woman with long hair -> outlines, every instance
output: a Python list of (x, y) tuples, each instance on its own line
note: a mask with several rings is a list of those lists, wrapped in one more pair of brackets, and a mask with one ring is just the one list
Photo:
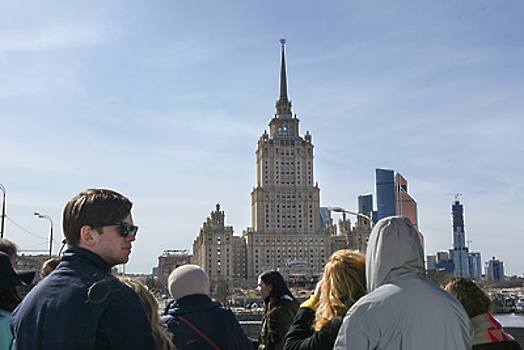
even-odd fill
[(258, 339), (258, 350), (264, 350), (269, 349), (279, 350), (283, 349), (284, 338), (289, 328), (293, 321), (299, 306), (299, 304), (288, 288), (282, 276), (278, 271), (273, 270), (264, 272), (259, 276), (257, 289), (261, 297), (265, 303), (265, 310)]
[(334, 252), (325, 267), (325, 271), (322, 280), (318, 282), (314, 294), (307, 301), (302, 304), (286, 337), (284, 349), (289, 350), (332, 349), (344, 317), (349, 308), (361, 297), (366, 294), (365, 266), (365, 256), (357, 251), (346, 249)]
[(157, 301), (153, 295), (148, 289), (148, 288), (137, 280), (125, 277), (119, 277), (120, 281), (127, 285), (135, 291), (139, 297), (145, 309), (152, 328), (152, 332), (156, 345), (159, 350), (173, 350), (174, 347), (171, 340), (171, 334), (167, 332), (167, 327), (164, 323), (160, 322), (159, 315), (159, 306)]

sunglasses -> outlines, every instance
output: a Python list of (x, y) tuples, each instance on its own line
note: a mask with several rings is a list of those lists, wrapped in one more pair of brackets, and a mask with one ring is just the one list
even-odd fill
[(119, 223), (109, 224), (104, 224), (98, 225), (95, 227), (112, 226), (119, 226), (119, 228), (118, 232), (121, 236), (125, 238), (131, 235), (132, 237), (136, 237), (139, 227), (128, 223), (126, 222), (117, 222)]

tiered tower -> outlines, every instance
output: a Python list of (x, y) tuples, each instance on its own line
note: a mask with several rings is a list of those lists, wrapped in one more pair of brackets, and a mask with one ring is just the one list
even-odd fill
[(313, 163), (313, 147), (311, 134), (307, 131), (303, 138), (299, 132), (299, 120), (292, 112), (292, 105), (287, 94), (287, 82), (285, 52), (285, 39), (281, 39), (280, 96), (276, 103), (276, 113), (269, 123), (269, 134), (265, 130), (258, 142), (256, 153), (257, 163), (257, 183), (251, 194), (252, 204), (252, 228), (243, 232), (247, 245), (247, 278), (254, 278), (264, 270), (282, 267), (297, 263), (305, 264), (314, 271), (322, 271), (326, 259), (331, 252), (330, 247), (329, 233), (321, 221), (320, 212), (320, 189), (314, 180)]

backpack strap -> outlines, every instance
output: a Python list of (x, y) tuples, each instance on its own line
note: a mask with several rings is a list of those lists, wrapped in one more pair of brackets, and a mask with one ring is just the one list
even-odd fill
[(205, 340), (212, 348), (216, 350), (220, 350), (220, 348), (207, 336), (198, 328), (184, 317), (179, 315), (174, 315), (179, 319)]

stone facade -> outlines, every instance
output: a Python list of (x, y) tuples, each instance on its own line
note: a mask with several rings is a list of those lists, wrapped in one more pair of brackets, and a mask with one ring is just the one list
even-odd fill
[(207, 273), (211, 279), (215, 281), (225, 279), (230, 282), (235, 278), (245, 278), (245, 265), (246, 260), (245, 245), (241, 237), (234, 236), (233, 227), (225, 225), (225, 212), (220, 210), (220, 204), (216, 204), (216, 210), (212, 212), (203, 225), (198, 236), (193, 243), (194, 263), (202, 267)]

